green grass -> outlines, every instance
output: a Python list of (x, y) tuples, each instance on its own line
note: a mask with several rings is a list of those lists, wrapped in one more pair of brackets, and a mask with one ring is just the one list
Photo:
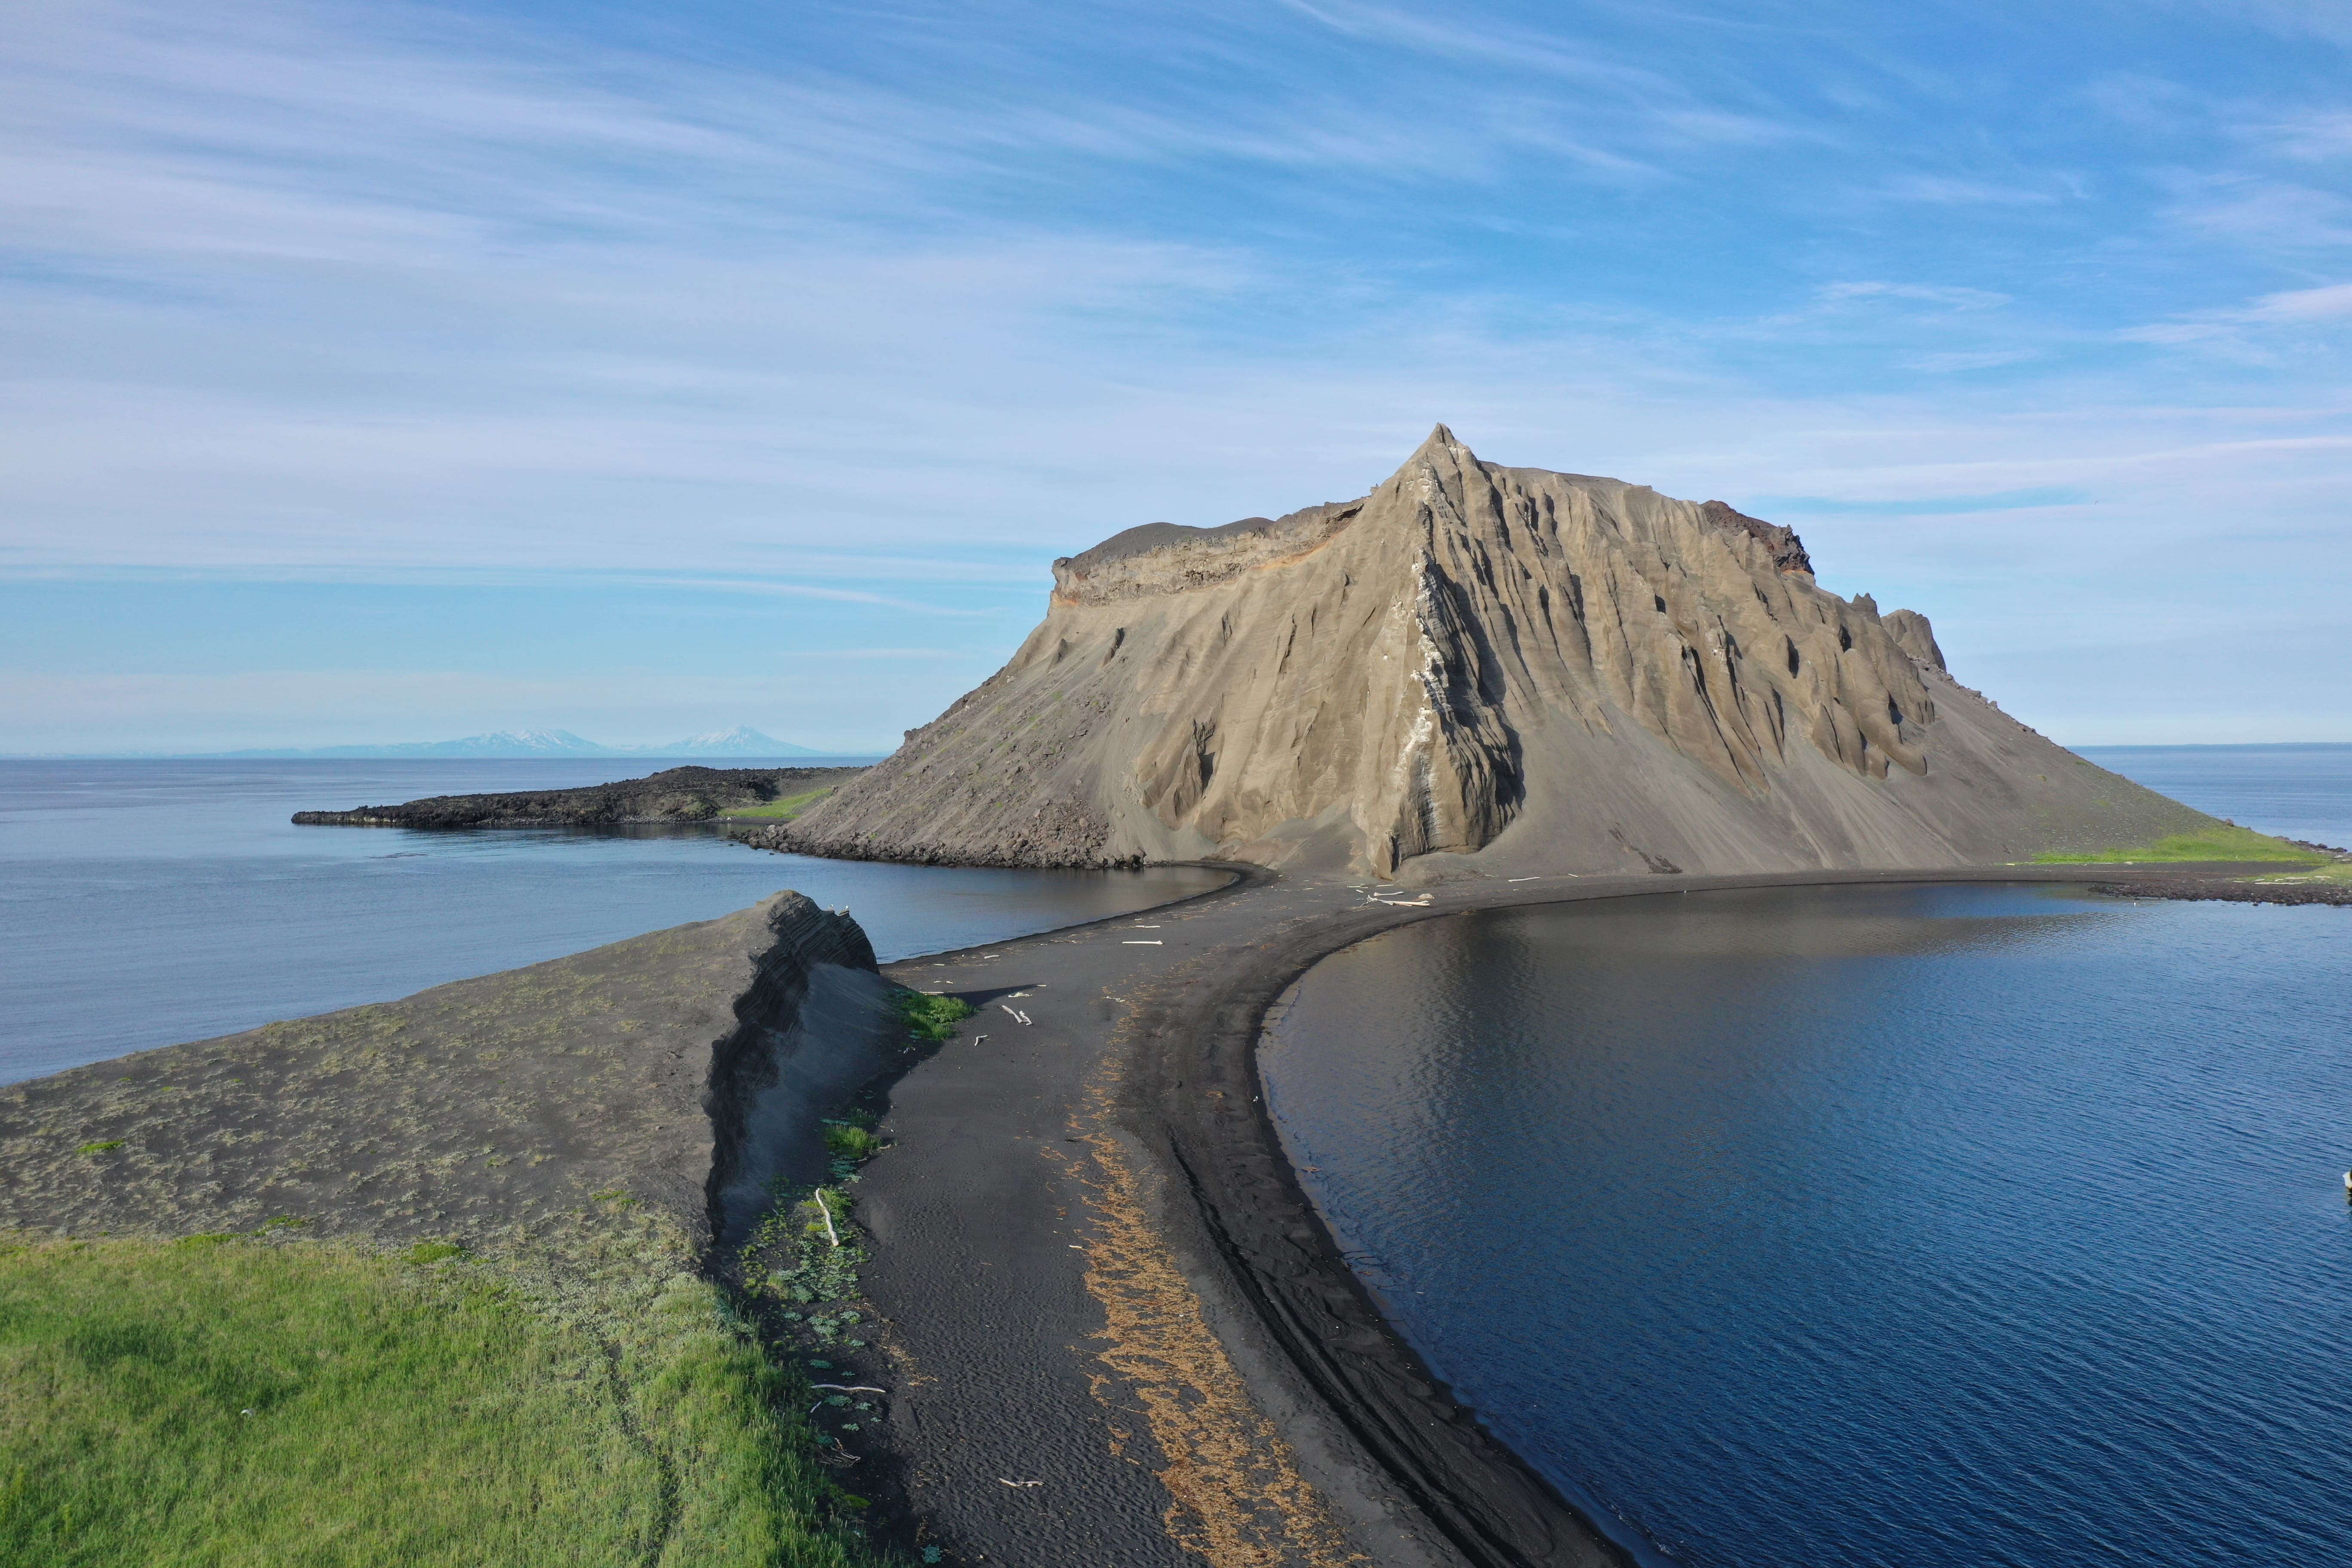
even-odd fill
[(929, 994), (909, 989), (901, 989), (894, 998), (899, 1012), (915, 1037), (934, 1042), (943, 1042), (953, 1038), (956, 1024), (973, 1016), (976, 1010), (971, 1005), (957, 998)]
[(2245, 879), (2249, 881), (2269, 884), (2322, 883), (2335, 885), (2352, 885), (2352, 863), (2333, 862), (2308, 869), (2288, 873), (2273, 873)]
[(2036, 864), (2213, 862), (2273, 861), (2315, 863), (2326, 858), (2248, 828), (2220, 825), (2197, 834), (2169, 836), (2147, 846), (2116, 847), (2084, 853), (2045, 853), (2033, 858)]
[(421, 1245), (422, 1265), (322, 1243), (210, 1237), (184, 1241), (40, 1242), (0, 1250), (0, 1562), (66, 1568), (395, 1565), (664, 1564), (670, 1568), (845, 1568), (876, 1562), (849, 1524), (856, 1505), (828, 1480), (798, 1412), (805, 1387), (767, 1362), (709, 1283), (614, 1254), (596, 1281), (562, 1289), (526, 1271)]
[(784, 796), (756, 805), (730, 808), (719, 813), (722, 817), (732, 819), (771, 820), (788, 820), (799, 815), (815, 802), (832, 792), (832, 785), (793, 795)]
[[(858, 1297), (860, 1268), (868, 1260), (864, 1234), (850, 1221), (848, 1198), (835, 1188), (820, 1187), (802, 1193), (779, 1192), (775, 1205), (756, 1226), (739, 1253), (739, 1263), (746, 1281), (782, 1300), (802, 1304), (843, 1302)], [(845, 1309), (837, 1309), (803, 1322), (815, 1327), (821, 1342), (834, 1342)], [(860, 1321), (853, 1312), (847, 1321)]]
[(884, 1147), (884, 1141), (868, 1129), (852, 1124), (830, 1124), (825, 1127), (824, 1137), (828, 1152), (835, 1157), (861, 1162), (871, 1157)]

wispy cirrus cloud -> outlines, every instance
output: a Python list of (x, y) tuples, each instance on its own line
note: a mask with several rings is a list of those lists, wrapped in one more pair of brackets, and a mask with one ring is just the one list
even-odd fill
[(1755, 496), (1754, 505), (1793, 515), (1840, 515), (1885, 517), (1957, 516), (1985, 512), (2034, 510), (2084, 505), (2094, 498), (2079, 487), (2050, 486), (1979, 495), (1937, 496), (1868, 500), (1805, 496)]
[(1920, 302), (1964, 310), (1984, 310), (2012, 303), (2013, 297), (2006, 293), (1972, 288), (1879, 280), (1859, 280), (1826, 284), (1817, 291), (1818, 298), (1826, 302), (1863, 300), (1888, 300)]
[(2169, 221), (2202, 237), (2240, 245), (2257, 245), (2300, 253), (2332, 251), (2352, 246), (2352, 196), (2286, 180), (2251, 174), (2232, 174), (2182, 182), (2182, 196), (2165, 215)]
[(1936, 374), (1955, 374), (2028, 363), (2042, 358), (2045, 351), (2030, 347), (1948, 351), (1915, 355), (1904, 363), (1907, 367)]
[(2332, 284), (2270, 293), (2238, 308), (2200, 312), (2167, 321), (2145, 324), (2126, 329), (2119, 335), (2130, 341), (2164, 344), (2203, 343), (2219, 340), (2242, 341), (2257, 329), (2300, 328), (2352, 319), (2352, 284)]
[[(2088, 626), (2158, 613), (2088, 565), (2161, 536), (2186, 560), (2264, 562), (2290, 594), (2330, 575), (2313, 542), (2347, 479), (2336, 255), (2352, 228), (2337, 142), (2352, 94), (2226, 9), (2176, 13), (2185, 40), (2130, 79), (2098, 76), (2104, 23), (2007, 0), (1971, 11), (1691, 0), (1684, 6), (1371, 4), (783, 7), (758, 17), (691, 1), (661, 16), (269, 0), (224, 10), (99, 0), (16, 17), (0, 89), (0, 587), (183, 577), (192, 602), (235, 581), (389, 584), (560, 597), (587, 576), (678, 616), (776, 616), (841, 648), (898, 647), (910, 616), (1003, 651), (1035, 603), (1045, 562), (1139, 521), (1212, 521), (1362, 492), (1441, 417), (1499, 458), (1621, 474), (1678, 493), (1979, 499), (2075, 489), (2103, 504), (1894, 514), (1815, 511), (1808, 533), (1843, 585), (1924, 587), (1963, 612), (1956, 647), (2005, 633), (1974, 573), (2000, 555), (2001, 593)], [(91, 626), (81, 659), (144, 633)], [(2252, 497), (2278, 538), (2241, 531)]]
[(2055, 192), (1946, 174), (1906, 174), (1888, 179), (1884, 189), (1897, 201), (1953, 205), (2038, 205), (2053, 204), (2061, 198)]

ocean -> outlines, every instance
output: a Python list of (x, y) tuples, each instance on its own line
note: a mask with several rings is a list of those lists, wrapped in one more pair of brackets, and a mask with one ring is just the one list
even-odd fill
[(2078, 747), (2078, 753), (2105, 767), (2206, 812), (2266, 833), (2352, 849), (2352, 743), (2288, 743), (2265, 745), (2209, 746)]
[(674, 760), (0, 762), (0, 1081), (14, 1081), (126, 1053), (401, 995), (444, 982), (542, 961), (666, 927), (721, 915), (787, 888), (855, 914), (885, 960), (996, 940), (1129, 911), (1221, 884), (1223, 876), (1178, 867), (1137, 872), (1015, 871), (908, 867), (817, 859), (745, 848), (709, 827), (423, 833), (396, 828), (293, 827), (293, 811), (399, 802), (429, 795), (578, 786), (677, 766)]
[[(1938, 1568), (2112, 1562), (2170, 1568), (2352, 1563), (2352, 1470), (2340, 1457), (2352, 1405), (2343, 1348), (2352, 1338), (2352, 910), (2107, 900), (2075, 889), (1975, 887), (1784, 889), (1657, 897), (1454, 916), (1385, 933), (1318, 964), (1270, 1026), (1260, 1057), (1270, 1107), (1307, 1190), (1392, 1322), (1497, 1435), (1648, 1563), (1727, 1568)], [(2242, 824), (2332, 844), (2352, 843), (2352, 747), (2102, 750), (2098, 762)]]

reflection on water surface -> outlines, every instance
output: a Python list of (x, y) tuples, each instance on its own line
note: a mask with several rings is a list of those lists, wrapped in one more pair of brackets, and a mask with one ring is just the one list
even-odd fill
[(1508, 1443), (1658, 1560), (1749, 1568), (2122, 1562), (2158, 1565), (2352, 1563), (2352, 1473), (2338, 1454), (2352, 1401), (2352, 1230), (2340, 1182), (2352, 1148), (2352, 910), (2116, 902), (2063, 889), (1927, 888), (1772, 890), (1653, 898), (1446, 918), (1386, 934), (1318, 965), (1275, 1023), (1262, 1058), (1270, 1100), (1310, 1190), (1409, 1337)]

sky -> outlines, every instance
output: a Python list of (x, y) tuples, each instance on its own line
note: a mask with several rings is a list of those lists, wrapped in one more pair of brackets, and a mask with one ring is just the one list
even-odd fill
[(2344, 591), (2352, 575), (2352, 8), (2336, 0), (1838, 0), (1533, 5), (1271, 0), (630, 5), (246, 0), (231, 7), (86, 0), (14, 9), (0, 53), (0, 752), (375, 743), (554, 726), (625, 744), (742, 724), (820, 750), (884, 751), (998, 667), (1044, 612), (1049, 562), (1144, 521), (1213, 524), (1363, 494), (1442, 421), (1488, 460), (1620, 477), (1796, 527), (1827, 588), (1928, 614), (1958, 677), (2063, 742), (2352, 741)]

